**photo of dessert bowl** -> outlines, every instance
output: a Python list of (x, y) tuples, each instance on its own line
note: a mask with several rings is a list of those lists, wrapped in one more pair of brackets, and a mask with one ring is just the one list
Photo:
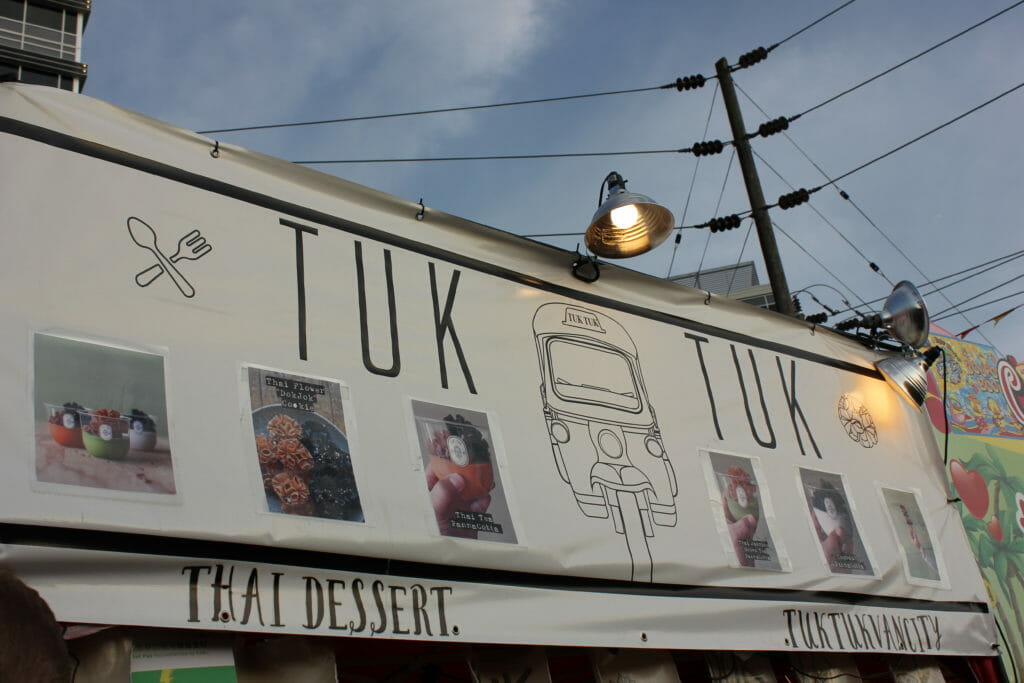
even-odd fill
[(117, 460), (125, 458), (130, 448), (130, 422), (128, 418), (121, 415), (118, 411), (111, 409), (100, 409), (95, 411), (79, 410), (79, 416), (81, 424), (82, 438), (86, 451), (95, 457), (110, 460)]
[(125, 415), (128, 419), (130, 424), (129, 437), (130, 449), (138, 451), (154, 451), (157, 441), (155, 418), (140, 410), (133, 408), (130, 413)]
[(44, 403), (48, 416), (48, 429), (50, 437), (58, 444), (67, 448), (84, 448), (80, 419), (78, 412), (83, 407), (76, 403), (70, 402), (62, 405)]

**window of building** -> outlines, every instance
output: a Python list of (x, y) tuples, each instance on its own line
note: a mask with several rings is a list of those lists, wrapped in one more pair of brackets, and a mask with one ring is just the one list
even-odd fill
[(22, 0), (0, 0), (0, 45), (13, 47), (36, 53), (72, 61), (77, 60), (78, 36), (78, 13), (68, 10), (53, 9), (29, 4)]
[(29, 4), (27, 7), (26, 19), (27, 23), (51, 29), (61, 30), (63, 26), (63, 10), (58, 10)]
[(37, 71), (23, 67), (21, 70), (21, 81), (25, 83), (37, 85), (58, 86), (59, 82), (59, 75)]
[(24, 21), (24, 16), (25, 4), (23, 0), (0, 0), (0, 17), (12, 19), (19, 21)]

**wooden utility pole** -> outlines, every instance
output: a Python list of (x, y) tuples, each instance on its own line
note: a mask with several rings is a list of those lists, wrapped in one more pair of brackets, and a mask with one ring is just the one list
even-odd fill
[(759, 179), (738, 102), (727, 59), (722, 58), (715, 65), (723, 100), (728, 116), (738, 160), (740, 165), (761, 247), (764, 260), (776, 307), (779, 312), (791, 316), (795, 315), (792, 299), (785, 276), (778, 249)]

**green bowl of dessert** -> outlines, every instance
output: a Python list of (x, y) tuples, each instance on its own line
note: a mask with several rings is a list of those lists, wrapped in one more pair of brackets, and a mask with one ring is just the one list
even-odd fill
[(82, 438), (86, 451), (95, 457), (104, 459), (115, 460), (125, 458), (130, 448), (130, 421), (115, 410), (100, 409), (96, 411), (79, 411), (82, 428)]

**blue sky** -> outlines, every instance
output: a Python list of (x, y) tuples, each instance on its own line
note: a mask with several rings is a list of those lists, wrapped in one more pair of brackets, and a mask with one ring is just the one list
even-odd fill
[[(82, 54), (90, 68), (84, 94), (194, 130), (365, 115), (655, 86), (695, 73), (713, 75), (715, 61), (776, 43), (842, 2), (638, 2), (506, 0), (355, 1), (183, 0), (95, 0)], [(807, 287), (826, 305), (845, 309), (835, 286), (852, 305), (882, 297), (901, 278), (921, 283), (1024, 248), (1019, 205), (1024, 166), (1020, 129), (1023, 89), (838, 183), (879, 229), (832, 189), (817, 192), (809, 205), (770, 214), (785, 233), (777, 236), (791, 291)], [(222, 134), (213, 137), (290, 160), (580, 152), (682, 148), (706, 138), (732, 138), (713, 80), (700, 91), (679, 93), (674, 90), (520, 107), (268, 131)], [(319, 166), (321, 170), (516, 234), (582, 232), (596, 206), (599, 185), (609, 170), (622, 172), (634, 190), (651, 196), (671, 209), (678, 223), (695, 224), (717, 215), (749, 209), (740, 174), (727, 152), (701, 160), (685, 217), (684, 208), (697, 161), (691, 154), (604, 158)], [(773, 200), (790, 188), (767, 165), (795, 187), (814, 187), (826, 181), (793, 143), (826, 172), (836, 177), (1024, 81), (1024, 5), (937, 50), (793, 123), (785, 136), (753, 141), (766, 197)], [(774, 117), (799, 113), (1010, 5), (1011, 1), (860, 0), (777, 48), (765, 62), (735, 74), (748, 131), (765, 120), (750, 99)], [(756, 237), (745, 222), (739, 230), (709, 236), (707, 231), (686, 231), (676, 252), (671, 244), (620, 264), (658, 277), (752, 259), (767, 282)], [(962, 283), (926, 297), (933, 314), (1024, 273), (1024, 257)], [(1019, 357), (1024, 353), (1024, 307), (998, 325), (988, 324), (968, 337)], [(938, 323), (957, 333), (1024, 301), (1017, 296)], [(968, 307), (1024, 289), (1024, 277), (964, 305)], [(581, 236), (545, 240), (571, 251)], [(822, 310), (804, 295), (805, 312)], [(821, 268), (787, 234), (828, 268)]]

